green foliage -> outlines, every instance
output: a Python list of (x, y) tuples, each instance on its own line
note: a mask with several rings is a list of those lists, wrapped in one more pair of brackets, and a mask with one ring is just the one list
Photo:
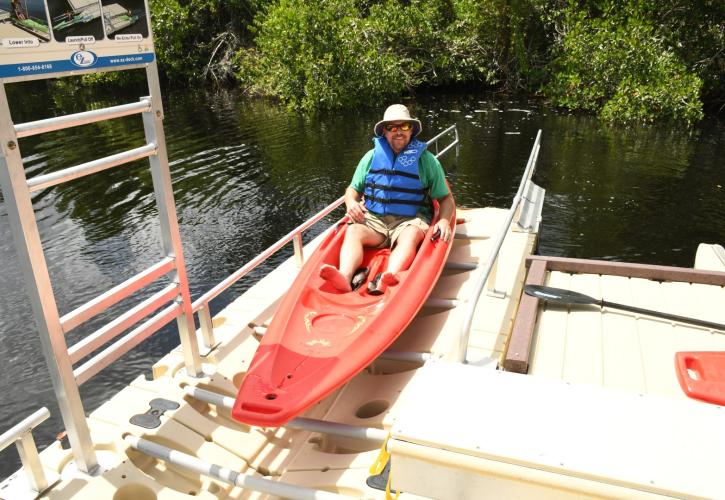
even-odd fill
[(238, 66), (237, 76), (243, 87), (252, 93), (278, 97), (292, 107), (308, 109), (324, 109), (373, 103), (424, 86), (478, 82), (493, 86), (502, 79), (503, 58), (509, 51), (508, 39), (502, 40), (497, 29), (508, 17), (497, 15), (496, 2), (475, 0), (412, 0), (406, 3), (395, 0), (370, 1), (358, 0), (322, 0), (312, 3), (299, 0), (281, 0), (272, 5), (257, 18), (255, 46), (240, 50), (236, 62)]
[(59, 79), (55, 84), (60, 87), (74, 87), (79, 88), (85, 85), (103, 85), (105, 89), (114, 88), (126, 88), (130, 86), (145, 83), (145, 74), (141, 71), (112, 71), (108, 72), (93, 73), (82, 76), (79, 81), (69, 82)]
[(195, 37), (189, 35), (194, 31), (192, 11), (188, 5), (183, 5), (175, 0), (150, 0), (150, 5), (155, 49), (163, 74), (170, 80), (180, 80), (187, 81), (195, 78), (198, 66), (202, 63), (201, 56), (198, 50), (192, 50)]
[(498, 71), (500, 51), (496, 48), (496, 21), (491, 2), (476, 0), (414, 0), (406, 4), (393, 0), (387, 0), (371, 7), (366, 21), (370, 38), (378, 41), (384, 51), (399, 61), (408, 88), (424, 85), (430, 86), (476, 82), (496, 84), (501, 76)]
[(721, 0), (661, 0), (656, 2), (638, 2), (646, 15), (655, 20), (664, 39), (686, 65), (689, 71), (702, 79), (701, 97), (714, 108), (725, 105), (725, 3)]
[[(275, 97), (293, 109), (310, 110), (375, 105), (423, 87), (473, 85), (489, 90), (541, 92), (559, 106), (593, 112), (610, 121), (650, 121), (663, 118), (695, 123), (702, 115), (703, 102), (720, 111), (725, 108), (725, 2), (717, 0), (466, 0), (150, 0), (155, 44), (161, 76), (176, 85), (237, 85), (250, 94)], [(85, 77), (86, 81), (127, 85), (134, 72), (116, 72)]]
[(635, 18), (619, 20), (614, 17), (589, 19), (583, 11), (570, 12), (570, 28), (564, 37), (553, 66), (553, 76), (545, 91), (557, 105), (573, 109), (582, 109), (598, 112), (603, 118), (614, 121), (651, 121), (662, 118), (693, 122), (700, 119), (702, 115), (699, 93), (701, 82), (698, 77), (688, 72), (685, 66), (650, 25)]
[(497, 15), (490, 2), (484, 2), (477, 0), (459, 0), (454, 3), (455, 18), (446, 26), (444, 42), (446, 49), (439, 57), (439, 67), (447, 69), (447, 74), (443, 77), (449, 82), (459, 82), (482, 81), (492, 85), (497, 84), (502, 76), (500, 72), (496, 48), (497, 28)]
[(380, 48), (380, 44), (369, 37), (365, 23), (358, 18), (356, 6), (352, 0), (322, 0), (314, 5), (302, 0), (282, 0), (267, 11), (259, 23), (255, 50), (242, 50), (237, 58), (239, 78), (251, 92), (279, 97), (291, 106), (307, 109), (326, 109), (370, 103), (401, 91), (406, 83), (400, 76), (400, 62)]
[(234, 70), (232, 66), (232, 59), (242, 43), (250, 37), (247, 27), (258, 11), (270, 2), (266, 0), (150, 0), (150, 5), (156, 52), (158, 56), (161, 72), (168, 80), (180, 83), (197, 83), (201, 81), (209, 81), (218, 84), (232, 81)]
[(620, 82), (616, 93), (601, 109), (600, 116), (606, 120), (619, 122), (654, 121), (668, 119), (684, 122), (690, 124), (700, 120), (703, 116), (701, 104), (698, 97), (701, 86), (701, 81), (698, 77), (681, 72), (672, 74), (671, 80), (651, 84), (626, 79)]

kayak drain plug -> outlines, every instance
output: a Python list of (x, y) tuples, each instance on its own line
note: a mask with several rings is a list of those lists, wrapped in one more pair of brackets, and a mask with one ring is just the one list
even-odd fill
[(265, 398), (268, 400), (273, 400), (277, 398), (277, 395), (273, 393), (270, 393), (265, 396)]

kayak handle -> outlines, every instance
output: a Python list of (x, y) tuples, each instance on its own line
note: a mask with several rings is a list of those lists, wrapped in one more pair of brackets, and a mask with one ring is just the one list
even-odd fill
[(441, 234), (441, 230), (439, 227), (431, 237), (431, 242), (435, 242), (436, 240), (440, 238)]

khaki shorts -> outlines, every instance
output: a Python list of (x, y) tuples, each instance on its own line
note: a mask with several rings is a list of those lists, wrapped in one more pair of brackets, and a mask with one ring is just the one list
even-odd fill
[(385, 240), (375, 248), (385, 248), (394, 246), (397, 239), (405, 228), (409, 226), (417, 227), (425, 233), (429, 227), (429, 222), (424, 219), (419, 213), (417, 217), (412, 218), (403, 216), (389, 215), (376, 215), (369, 211), (366, 211), (364, 225), (385, 236)]

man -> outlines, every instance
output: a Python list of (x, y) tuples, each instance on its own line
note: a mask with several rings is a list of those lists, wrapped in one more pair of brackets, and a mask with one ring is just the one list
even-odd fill
[(397, 273), (408, 269), (431, 221), (430, 199), (438, 199), (440, 206), (440, 217), (435, 227), (444, 241), (449, 242), (452, 236), (449, 221), (455, 209), (452, 196), (445, 181), (445, 174), (439, 161), (426, 148), (427, 144), (414, 138), (422, 131), (421, 121), (411, 117), (409, 111), (403, 104), (393, 104), (386, 109), (383, 119), (374, 126), (374, 148), (364, 155), (357, 167), (351, 183), (344, 194), (347, 213), (352, 222), (348, 229), (341, 248), (339, 269), (325, 264), (320, 271), (320, 276), (331, 283), (338, 291), (347, 292), (352, 290), (351, 281), (363, 258), (363, 247), (392, 248), (386, 271), (380, 276), (380, 281), (370, 285), (372, 291), (399, 283)]

